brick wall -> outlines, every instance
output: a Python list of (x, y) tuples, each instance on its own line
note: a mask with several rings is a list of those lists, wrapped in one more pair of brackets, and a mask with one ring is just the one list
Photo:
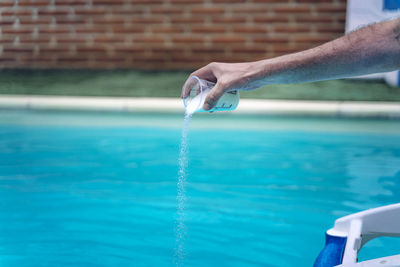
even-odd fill
[(230, 1), (222, 0), (0, 0), (0, 68), (24, 67), (29, 68), (128, 68), (151, 69), (193, 69), (213, 61), (248, 61), (272, 57), (312, 47), (335, 38), (343, 34), (345, 21), (346, 0), (254, 0), (246, 1), (236, 0)]

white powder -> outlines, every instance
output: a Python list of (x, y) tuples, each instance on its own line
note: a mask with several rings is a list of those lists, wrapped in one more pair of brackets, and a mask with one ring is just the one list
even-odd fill
[(184, 256), (185, 256), (184, 245), (185, 238), (186, 234), (185, 217), (186, 190), (186, 183), (188, 162), (187, 139), (189, 129), (191, 120), (192, 114), (186, 111), (182, 133), (178, 163), (179, 165), (178, 177), (177, 190), (177, 217), (175, 225), (175, 235), (176, 239), (175, 242), (174, 261), (177, 266), (183, 266)]
[(186, 114), (190, 114), (191, 115), (197, 111), (202, 109), (205, 99), (207, 95), (210, 90), (204, 90), (199, 94), (197, 95), (192, 99), (191, 100), (186, 107)]

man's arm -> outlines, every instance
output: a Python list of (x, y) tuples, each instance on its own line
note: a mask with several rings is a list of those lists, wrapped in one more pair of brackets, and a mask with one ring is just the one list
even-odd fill
[(274, 83), (287, 83), (306, 82), (347, 77), (365, 74), (381, 72), (393, 70), (400, 67), (400, 19), (369, 25), (368, 26), (337, 39), (312, 49), (297, 53), (280, 57), (270, 60), (260, 61), (254, 65), (262, 69), (256, 78), (264, 80), (265, 84)]
[(252, 90), (267, 84), (290, 83), (298, 83), (341, 78), (373, 73), (395, 70), (400, 68), (400, 18), (393, 20), (379, 23), (368, 26), (337, 39), (314, 48), (300, 52), (265, 60), (245, 63), (212, 63), (190, 74), (217, 83), (206, 99), (203, 109), (208, 110), (214, 107), (220, 97), (224, 92), (235, 89), (244, 90)]

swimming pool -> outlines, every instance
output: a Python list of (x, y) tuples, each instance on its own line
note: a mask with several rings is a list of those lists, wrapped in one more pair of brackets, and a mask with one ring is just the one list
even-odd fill
[[(184, 245), (184, 266), (311, 266), (324, 243), (324, 231), (331, 227), (336, 218), (358, 211), (400, 201), (400, 121), (374, 120), (299, 118), (255, 116), (237, 116), (233, 114), (195, 114), (189, 136), (189, 167), (185, 221), (187, 233)], [(153, 114), (58, 112), (3, 110), (0, 114), (0, 266), (174, 266), (173, 260), (175, 241), (177, 163), (183, 115)], [(399, 240), (378, 239), (367, 245), (361, 252), (360, 260), (398, 253)]]

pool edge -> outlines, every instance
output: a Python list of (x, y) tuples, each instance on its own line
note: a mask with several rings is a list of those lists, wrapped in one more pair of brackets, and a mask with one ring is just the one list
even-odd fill
[[(179, 98), (141, 98), (119, 97), (85, 97), (65, 96), (11, 95), (0, 95), (0, 108), (7, 109), (60, 110), (102, 111), (150, 112), (157, 112), (180, 113), (184, 113), (183, 104)], [(341, 117), (365, 117), (400, 118), (400, 103), (396, 102), (336, 101), (313, 101), (289, 100), (242, 99), (235, 113), (244, 114), (285, 115), (292, 116), (318, 116)]]

